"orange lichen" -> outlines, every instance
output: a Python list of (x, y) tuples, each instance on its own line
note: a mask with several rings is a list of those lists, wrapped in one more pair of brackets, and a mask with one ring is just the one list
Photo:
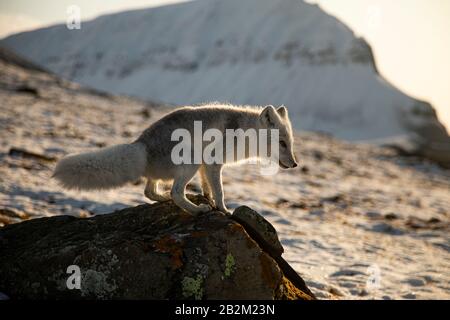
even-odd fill
[(239, 232), (244, 232), (245, 234), (245, 230), (240, 224), (234, 223), (233, 223), (229, 225), (230, 226), (226, 229), (227, 231), (227, 233), (232, 234)]
[(283, 276), (279, 292), (277, 292), (275, 299), (288, 300), (314, 300), (314, 298), (302, 291), (298, 288), (288, 279), (284, 276)]
[(155, 242), (154, 246), (157, 252), (169, 253), (171, 257), (172, 268), (177, 269), (183, 266), (183, 262), (182, 257), (183, 249), (182, 251), (183, 241), (174, 238), (170, 235), (166, 235)]

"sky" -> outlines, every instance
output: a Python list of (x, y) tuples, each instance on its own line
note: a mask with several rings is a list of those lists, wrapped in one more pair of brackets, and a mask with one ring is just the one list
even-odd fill
[[(319, 4), (325, 11), (337, 17), (352, 28), (357, 35), (365, 38), (371, 45), (374, 51), (378, 69), (385, 78), (398, 88), (409, 95), (430, 102), (436, 109), (441, 120), (450, 132), (450, 0), (306, 0), (307, 2)], [(0, 38), (10, 34), (66, 21), (68, 7), (75, 4), (81, 8), (81, 18), (87, 20), (102, 14), (179, 2), (179, 0), (44, 0), (37, 1), (28, 0), (0, 0)]]

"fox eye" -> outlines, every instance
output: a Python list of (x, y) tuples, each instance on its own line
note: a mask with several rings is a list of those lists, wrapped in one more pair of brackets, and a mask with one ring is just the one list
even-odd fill
[(280, 141), (280, 146), (283, 148), (287, 148), (287, 146), (285, 142), (284, 141)]

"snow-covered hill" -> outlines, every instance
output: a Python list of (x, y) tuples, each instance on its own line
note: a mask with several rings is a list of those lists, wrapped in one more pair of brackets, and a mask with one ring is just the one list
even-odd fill
[(191, 104), (214, 100), (225, 101), (237, 104), (284, 104), (289, 107), (295, 128), (328, 132), (338, 137), (351, 140), (381, 139), (401, 136), (411, 138), (410, 132), (418, 133), (422, 144), (429, 147), (431, 141), (439, 141), (439, 148), (446, 144), (450, 145), (447, 133), (430, 105), (407, 96), (391, 85), (378, 74), (370, 46), (362, 39), (356, 37), (348, 27), (316, 6), (297, 0), (200, 0), (179, 4), (102, 16), (92, 21), (82, 23), (82, 30), (70, 30), (61, 25), (15, 35), (3, 40), (1, 44), (13, 49), (22, 55), (62, 76), (102, 90), (179, 104)]

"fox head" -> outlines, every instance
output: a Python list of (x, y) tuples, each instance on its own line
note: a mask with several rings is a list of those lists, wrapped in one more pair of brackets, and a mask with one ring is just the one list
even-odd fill
[(286, 107), (282, 106), (276, 109), (272, 106), (266, 106), (262, 111), (260, 115), (260, 120), (263, 127), (269, 129), (278, 129), (279, 135), (279, 166), (284, 169), (293, 168), (298, 166), (293, 150), (293, 144), (294, 140), (293, 135), (291, 124), (288, 115), (288, 111)]

